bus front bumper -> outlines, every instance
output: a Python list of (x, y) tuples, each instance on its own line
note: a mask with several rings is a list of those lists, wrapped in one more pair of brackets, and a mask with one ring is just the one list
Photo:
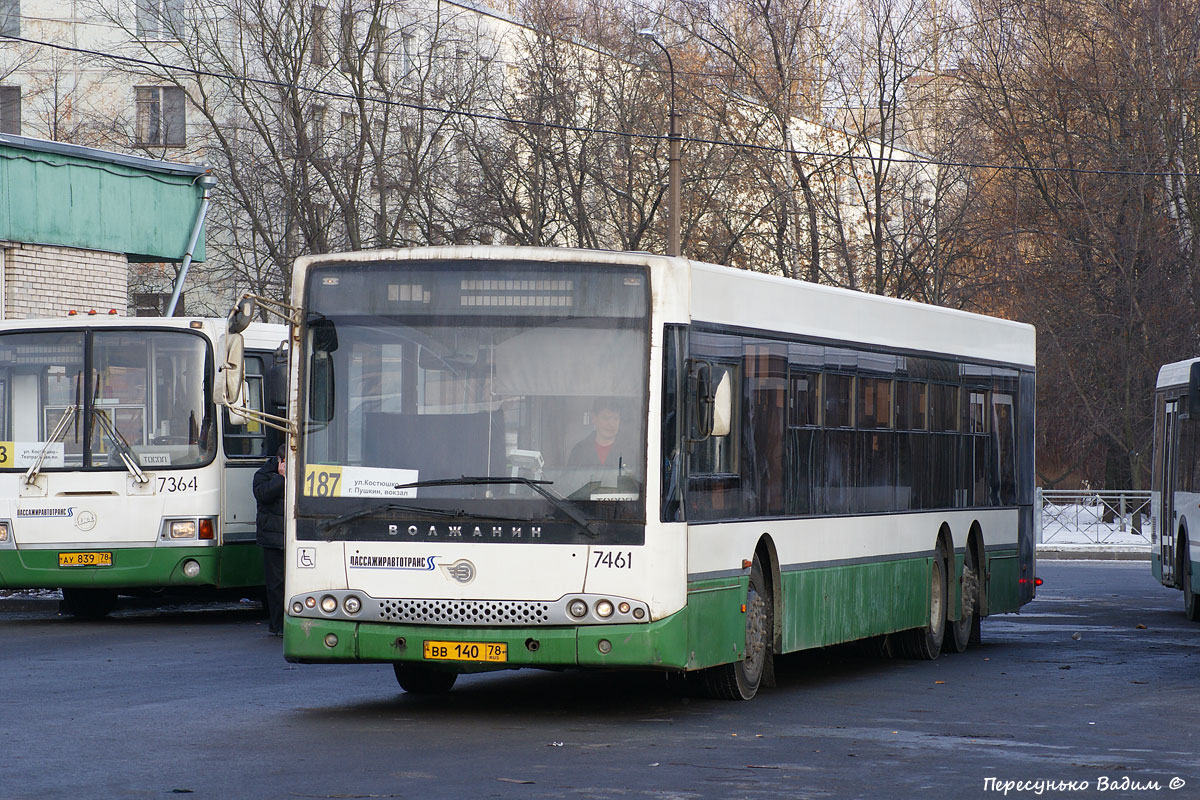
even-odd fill
[[(115, 547), (95, 546), (87, 551), (111, 554), (112, 564), (103, 566), (60, 566), (60, 553), (77, 553), (85, 548), (57, 549), (0, 549), (0, 587), (12, 589), (67, 588), (132, 588), (182, 586), (250, 585), (262, 581), (260, 548), (255, 545), (237, 545), (232, 553), (230, 547)], [(239, 566), (244, 559), (257, 563), (257, 570)], [(234, 574), (239, 580), (229, 581)]]
[[(284, 648), (286, 660), (304, 663), (394, 662), (425, 661), (456, 667), (462, 672), (523, 667), (609, 666), (684, 669), (688, 666), (686, 610), (652, 623), (568, 627), (470, 628), (371, 623), (285, 617)], [(424, 657), (425, 642), (488, 644), (504, 644), (504, 661), (433, 660)]]

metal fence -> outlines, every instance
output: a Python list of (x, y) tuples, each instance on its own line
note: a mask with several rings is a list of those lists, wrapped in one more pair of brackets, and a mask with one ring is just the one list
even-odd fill
[(1150, 545), (1150, 492), (1126, 490), (1045, 490), (1039, 488), (1036, 507), (1038, 511), (1037, 527), (1039, 544)]

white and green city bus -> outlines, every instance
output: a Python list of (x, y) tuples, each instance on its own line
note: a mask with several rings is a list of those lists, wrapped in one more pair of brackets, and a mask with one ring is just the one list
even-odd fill
[(1164, 365), (1160, 369), (1156, 385), (1151, 504), (1152, 573), (1162, 584), (1182, 590), (1185, 614), (1191, 621), (1200, 621), (1200, 606), (1196, 601), (1194, 582), (1200, 571), (1200, 464), (1200, 357)]
[[(236, 587), (262, 585), (261, 553), (255, 544), (255, 504), (251, 490), (252, 475), (279, 436), (258, 422), (235, 424), (212, 403), (218, 337), (224, 334), (225, 320), (130, 318), (80, 315), (57, 319), (0, 322), (0, 589), (61, 588), (67, 611), (80, 616), (102, 616), (113, 609), (118, 593), (182, 586)], [(270, 396), (272, 371), (277, 382), (286, 381), (286, 369), (277, 353), (286, 335), (285, 326), (256, 323), (245, 332), (246, 384), (251, 404), (259, 406)]]
[(748, 699), (772, 674), (772, 655), (884, 635), (898, 653), (924, 659), (969, 645), (983, 615), (1016, 611), (1034, 595), (1034, 330), (1025, 324), (646, 253), (467, 246), (302, 257), (295, 266), (293, 303), (301, 328), (294, 339), (292, 416), (298, 423), (288, 483), (285, 657), (295, 662), (389, 662), (407, 691), (444, 691), (464, 672), (517, 667), (648, 667), (699, 674), (712, 695)]

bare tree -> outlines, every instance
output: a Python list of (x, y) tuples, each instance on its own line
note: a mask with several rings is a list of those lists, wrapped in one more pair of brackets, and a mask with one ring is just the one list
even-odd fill
[[(1196, 347), (1194, 299), (1172, 287), (1191, 285), (1192, 234), (1182, 222), (1190, 202), (1185, 178), (1171, 171), (1196, 153), (1183, 128), (1171, 122), (1183, 118), (1177, 99), (1193, 69), (1197, 37), (1193, 4), (1128, 1), (1119, 3), (1009, 0), (987, 0), (974, 4), (970, 79), (972, 118), (995, 143), (994, 161), (1012, 165), (998, 174), (991, 187), (997, 258), (1007, 260), (1012, 295), (1021, 316), (1039, 325), (1039, 363), (1045, 379), (1039, 390), (1039, 427), (1048, 447), (1041, 457), (1042, 466), (1061, 473), (1074, 467), (1096, 485), (1141, 486), (1148, 474), (1153, 381), (1158, 365)], [(1082, 426), (1087, 435), (1070, 443), (1055, 439), (1057, 430), (1076, 431)], [(1181, 84), (1165, 85), (1159, 64), (1170, 64)], [(1076, 467), (1073, 452), (1096, 452), (1093, 461)]]

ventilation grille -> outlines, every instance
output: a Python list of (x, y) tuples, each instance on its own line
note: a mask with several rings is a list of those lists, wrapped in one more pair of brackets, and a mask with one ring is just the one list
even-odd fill
[(550, 620), (550, 605), (546, 603), (523, 601), (464, 601), (442, 600), (386, 600), (381, 602), (380, 615), (386, 621), (395, 622), (458, 625), (505, 625), (516, 626), (549, 624)]

